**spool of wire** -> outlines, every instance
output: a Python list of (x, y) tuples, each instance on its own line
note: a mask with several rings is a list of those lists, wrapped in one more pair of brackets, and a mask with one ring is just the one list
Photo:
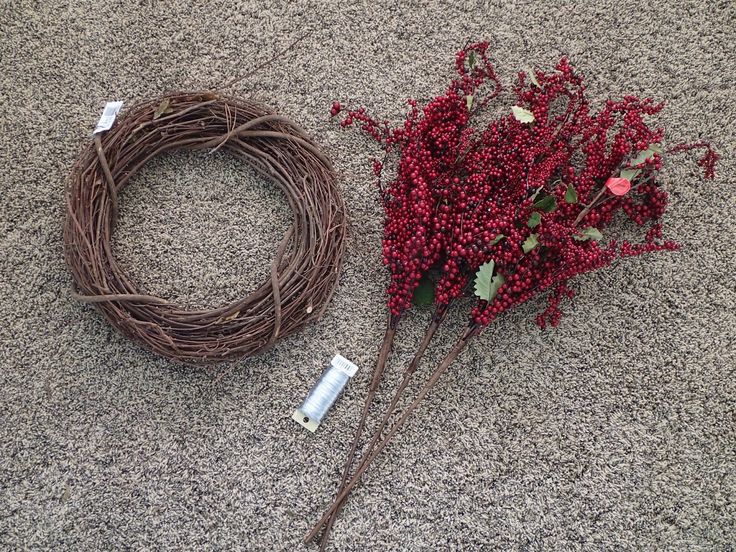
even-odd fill
[(341, 355), (336, 355), (332, 360), (329, 366), (309, 392), (303, 403), (294, 411), (293, 419), (312, 432), (316, 431), (325, 416), (343, 390), (349, 379), (353, 377), (359, 368)]

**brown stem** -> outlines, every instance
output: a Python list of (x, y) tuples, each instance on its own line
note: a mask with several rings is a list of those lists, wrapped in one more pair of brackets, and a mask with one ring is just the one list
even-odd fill
[[(369, 411), (383, 375), (393, 343), (399, 318), (390, 315), (383, 341), (378, 357), (372, 380), (364, 405), (361, 418), (356, 429), (350, 451), (343, 469), (341, 481), (336, 496), (341, 493), (350, 475), (350, 471), (365, 424)], [(335, 517), (333, 517), (329, 520), (322, 539), (320, 549), (323, 550), (327, 543), (327, 537), (334, 523)]]
[[(447, 305), (438, 307), (427, 330), (420, 346), (404, 373), (402, 381), (383, 417), (370, 442), (366, 448), (365, 454), (369, 454), (373, 449), (380, 438), (397, 405), (419, 364), (447, 311)], [(333, 515), (331, 515), (320, 540), (320, 551), (325, 550), (332, 527), (346, 501), (344, 498), (338, 505)], [(356, 433), (356, 437), (343, 473), (343, 479), (335, 496), (340, 495), (344, 489), (349, 476), (349, 470), (352, 464), (360, 434)], [(367, 413), (366, 409), (359, 428), (361, 432)], [(368, 401), (374, 397), (370, 395)]]
[(579, 213), (574, 222), (572, 226), (577, 226), (582, 219), (589, 213), (598, 199), (602, 196), (606, 189), (606, 186), (604, 185), (588, 206), (587, 206)]
[(471, 338), (479, 333), (480, 327), (471, 324), (466, 330), (442, 362), (432, 373), (429, 379), (421, 389), (417, 396), (393, 425), (383, 441), (379, 442), (374, 451), (362, 461), (355, 473), (346, 485), (344, 489), (336, 498), (330, 507), (305, 537), (303, 542), (307, 543), (314, 539), (329, 518), (360, 480), (362, 475), (390, 441), (395, 434), (418, 407), (429, 392), (452, 363), (465, 348)]
[(234, 79), (225, 84), (220, 87), (215, 89), (215, 91), (227, 89), (241, 81), (247, 77), (250, 77), (263, 68), (269, 65), (288, 52), (304, 39), (312, 33), (309, 31), (300, 36), (288, 46), (268, 60), (262, 63), (250, 71), (245, 75)]

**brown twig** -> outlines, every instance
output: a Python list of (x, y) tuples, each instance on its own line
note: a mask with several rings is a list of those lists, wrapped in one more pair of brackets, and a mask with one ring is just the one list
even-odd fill
[[(363, 453), (367, 456), (374, 448), (390, 419), (394, 413), (397, 405), (417, 368), (447, 311), (447, 305), (443, 305), (437, 309), (418, 349), (404, 373), (402, 381), (391, 402), (384, 414), (371, 440)], [(320, 543), (320, 550), (324, 550), (327, 544), (330, 532), (333, 525), (346, 501), (343, 499), (329, 520), (322, 535)], [(357, 436), (345, 467), (342, 480), (336, 496), (340, 495), (344, 489), (348, 479), (357, 447)], [(364, 410), (364, 417), (361, 423), (364, 423), (367, 414)], [(371, 402), (374, 396), (370, 396)]]
[[(258, 102), (224, 97), (208, 92), (172, 94), (139, 104), (85, 148), (72, 169), (66, 192), (67, 216), (64, 232), (65, 257), (75, 282), (75, 298), (94, 305), (123, 334), (156, 353), (183, 363), (210, 364), (258, 354), (322, 315), (334, 291), (345, 248), (346, 223), (345, 209), (330, 161), (308, 135), (294, 123)], [(176, 149), (201, 150), (220, 146), (246, 161), (283, 191), (293, 213), (294, 222), (278, 248), (268, 279), (243, 299), (209, 310), (185, 310), (164, 299), (140, 293), (115, 260), (110, 242), (117, 215), (117, 194), (152, 157)], [(173, 112), (156, 117), (158, 107), (164, 105)]]
[(432, 373), (429, 379), (421, 389), (416, 397), (392, 426), (384, 439), (378, 443), (375, 449), (361, 462), (352, 478), (348, 482), (343, 490), (335, 499), (332, 504), (308, 534), (304, 537), (304, 542), (307, 543), (314, 539), (340, 505), (347, 497), (360, 480), (363, 474), (390, 441), (411, 415), (419, 406), (429, 392), (458, 356), (465, 348), (471, 339), (480, 332), (480, 327), (471, 324), (465, 331), (448, 354)]
[[(355, 432), (351, 448), (344, 466), (341, 481), (337, 493), (338, 496), (342, 491), (350, 475), (350, 470), (360, 441), (370, 408), (381, 381), (393, 343), (398, 323), (398, 318), (390, 314), (386, 330), (373, 374), (373, 378), (365, 401), (361, 417)], [(328, 540), (327, 538), (334, 522), (336, 516), (333, 516), (328, 523), (322, 538), (320, 549), (324, 550)]]
[(308, 31), (300, 36), (288, 46), (267, 60), (257, 66), (247, 74), (236, 78), (221, 86), (213, 90), (217, 91), (224, 90), (231, 87), (245, 79), (252, 76), (260, 70), (269, 65), (295, 47), (297, 44), (310, 35), (313, 31)]

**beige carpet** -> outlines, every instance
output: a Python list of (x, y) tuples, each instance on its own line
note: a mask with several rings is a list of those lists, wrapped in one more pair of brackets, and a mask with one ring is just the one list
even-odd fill
[[(736, 10), (732, 1), (618, 2), (439, 2), (135, 2), (24, 0), (0, 6), (0, 548), (7, 550), (307, 550), (299, 540), (323, 510), (336, 484), (383, 330), (385, 273), (380, 263), (381, 214), (371, 182), (370, 159), (379, 150), (356, 132), (342, 132), (327, 115), (332, 101), (368, 106), (376, 115), (400, 121), (409, 95), (425, 100), (442, 91), (451, 75), (454, 52), (469, 39), (490, 38), (505, 79), (526, 65), (549, 68), (565, 53), (585, 75), (595, 102), (628, 93), (653, 95), (669, 104), (659, 120), (668, 130), (668, 144), (708, 137), (723, 154), (717, 181), (704, 183), (693, 158), (681, 157), (663, 173), (673, 197), (665, 233), (685, 245), (681, 252), (625, 261), (579, 281), (579, 295), (557, 330), (541, 332), (532, 322), (541, 300), (498, 320), (444, 378), (425, 406), (368, 475), (335, 527), (333, 547), (342, 550), (732, 550), (736, 544), (736, 392), (734, 336), (736, 295), (734, 138), (736, 127)], [(334, 159), (351, 217), (351, 242), (337, 292), (324, 320), (259, 358), (243, 362), (217, 387), (204, 371), (170, 365), (122, 339), (93, 310), (70, 299), (71, 282), (62, 259), (63, 179), (108, 100), (134, 102), (169, 90), (210, 88), (248, 72), (308, 30), (310, 34), (295, 50), (233, 88), (233, 93), (261, 98), (304, 125)], [(124, 193), (114, 248), (140, 287), (190, 305), (214, 305), (246, 293), (262, 279), (289, 217), (284, 200), (266, 183), (225, 155), (172, 154), (151, 163)], [(317, 434), (310, 435), (289, 418), (330, 357), (339, 350), (363, 368)], [(381, 398), (385, 402), (426, 323), (427, 313), (417, 311), (406, 318)], [(465, 306), (452, 314), (429, 360), (437, 359), (463, 324)]]

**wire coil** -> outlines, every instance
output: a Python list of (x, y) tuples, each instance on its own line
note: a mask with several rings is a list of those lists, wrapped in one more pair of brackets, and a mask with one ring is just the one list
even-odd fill
[(347, 383), (357, 372), (359, 367), (341, 355), (336, 355), (331, 361), (329, 367), (324, 371), (319, 379), (312, 388), (303, 402), (295, 411), (292, 418), (309, 430), (313, 432), (318, 428), (322, 421), (345, 387)]
[[(258, 354), (322, 315), (334, 291), (345, 248), (346, 223), (345, 208), (330, 161), (300, 126), (256, 101), (223, 97), (211, 92), (166, 95), (137, 105), (108, 132), (100, 135), (82, 152), (72, 169), (66, 192), (67, 215), (64, 231), (65, 258), (74, 279), (76, 299), (94, 305), (121, 333), (159, 355), (184, 363), (209, 364)], [(201, 150), (221, 148), (235, 154), (277, 185), (285, 195), (293, 214), (293, 223), (284, 236), (271, 265), (270, 278), (245, 297), (218, 308), (207, 310), (186, 310), (162, 298), (140, 293), (117, 263), (110, 244), (117, 216), (119, 192), (150, 159), (164, 152), (180, 149)]]

